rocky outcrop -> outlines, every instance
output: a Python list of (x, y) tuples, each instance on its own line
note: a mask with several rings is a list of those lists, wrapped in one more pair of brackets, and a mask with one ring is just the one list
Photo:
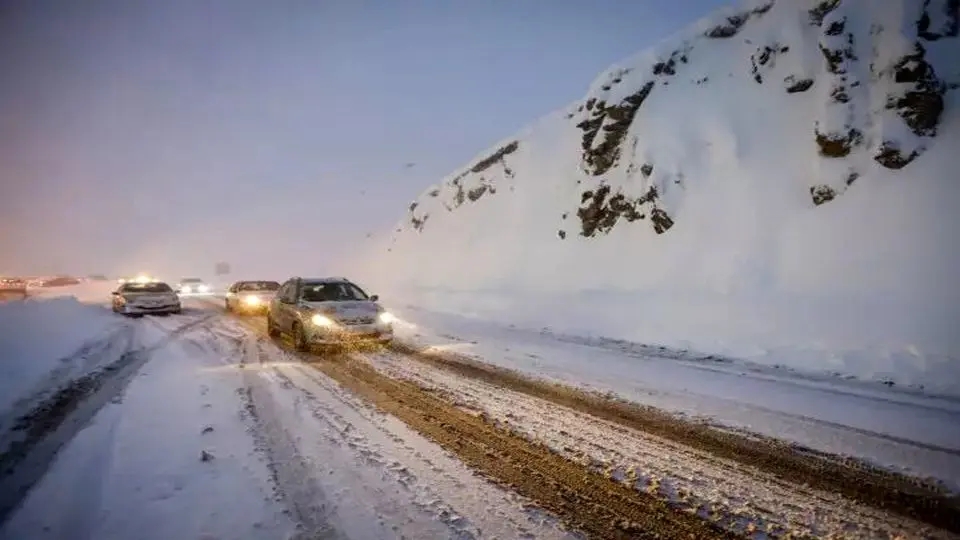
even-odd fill
[(766, 14), (773, 6), (774, 1), (770, 2), (748, 11), (726, 17), (725, 21), (706, 31), (704, 35), (709, 38), (716, 39), (730, 38), (738, 34), (745, 24), (753, 18)]
[(620, 102), (609, 106), (604, 102), (598, 102), (594, 99), (588, 100), (585, 106), (590, 113), (590, 117), (576, 125), (582, 132), (582, 160), (585, 171), (589, 174), (599, 176), (610, 170), (618, 161), (621, 151), (621, 145), (638, 110), (649, 96), (655, 85), (654, 81), (648, 81), (637, 91), (629, 95)]
[(656, 188), (652, 187), (642, 196), (634, 198), (628, 197), (621, 192), (611, 193), (611, 186), (602, 183), (594, 190), (584, 191), (581, 195), (581, 206), (576, 212), (581, 221), (581, 237), (592, 237), (599, 233), (607, 233), (612, 230), (620, 219), (630, 222), (647, 219), (648, 213), (656, 233), (661, 234), (670, 229), (674, 222), (666, 212), (657, 205), (658, 195)]
[[(442, 187), (428, 189), (426, 196), (432, 199), (439, 199), (444, 209), (450, 212), (469, 202), (474, 203), (486, 196), (497, 194), (496, 178), (511, 179), (516, 175), (505, 159), (520, 148), (520, 141), (514, 140), (497, 149), (448, 181)], [(413, 202), (408, 208), (407, 220), (413, 230), (422, 233), (431, 214), (426, 211), (421, 211), (419, 202)]]
[[(623, 226), (648, 227), (659, 235), (670, 231), (676, 220), (683, 220), (685, 192), (698, 189), (699, 175), (714, 174), (707, 164), (716, 158), (726, 167), (758, 143), (741, 141), (736, 133), (724, 133), (724, 117), (751, 114), (743, 110), (722, 109), (707, 130), (717, 129), (701, 141), (691, 132), (690, 140), (674, 143), (660, 141), (660, 131), (667, 129), (667, 141), (679, 138), (663, 115), (660, 103), (683, 118), (681, 100), (719, 98), (717, 103), (726, 103), (731, 92), (771, 92), (780, 97), (762, 97), (767, 115), (780, 106), (805, 110), (799, 128), (812, 138), (811, 171), (801, 193), (816, 207), (846, 196), (849, 189), (867, 189), (871, 169), (901, 170), (922, 158), (931, 139), (938, 136), (949, 89), (960, 86), (960, 70), (944, 64), (943, 51), (957, 38), (960, 0), (889, 0), (903, 4), (871, 4), (869, 0), (811, 0), (805, 4), (754, 0), (748, 9), (701, 23), (685, 38), (639, 56), (642, 60), (608, 70), (594, 83), (585, 98), (556, 117), (560, 124), (550, 124), (560, 146), (570, 144), (561, 130), (572, 130), (576, 155), (557, 155), (557, 162), (576, 161), (568, 172), (551, 165), (549, 176), (576, 184), (574, 189), (559, 187), (564, 195), (555, 232), (558, 239), (595, 238)], [(502, 144), (438, 187), (429, 189), (409, 210), (409, 227), (421, 233), (432, 214), (431, 227), (437, 227), (438, 218), (463, 206), (506, 197), (515, 189), (513, 161), (524, 143), (515, 139)], [(725, 48), (724, 54), (712, 54), (712, 46)], [(770, 25), (753, 27), (774, 18)], [(737, 83), (723, 88), (731, 78)], [(775, 114), (769, 122), (781, 122)]]

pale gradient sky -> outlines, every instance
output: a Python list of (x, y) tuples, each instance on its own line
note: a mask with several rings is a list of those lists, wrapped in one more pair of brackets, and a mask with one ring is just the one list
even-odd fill
[(0, 273), (129, 273), (147, 269), (173, 279), (185, 275), (210, 276), (215, 260), (230, 260), (236, 276), (337, 273), (331, 263), (357, 239), (395, 224), (417, 193), (538, 117), (580, 98), (593, 78), (610, 64), (647, 47), (726, 2), (718, 0), (370, 0), (59, 0), (4, 0), (0, 10)]

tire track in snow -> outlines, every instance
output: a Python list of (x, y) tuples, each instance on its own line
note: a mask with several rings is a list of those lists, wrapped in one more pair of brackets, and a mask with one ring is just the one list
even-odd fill
[[(473, 539), (481, 536), (480, 529), (448, 503), (433, 485), (438, 479), (432, 476), (429, 481), (422, 480), (415, 469), (425, 470), (454, 483), (459, 482), (451, 473), (421, 454), (401, 437), (384, 425), (386, 418), (371, 406), (352, 397), (334, 381), (307, 366), (291, 365), (273, 372), (285, 386), (295, 388), (302, 392), (313, 416), (331, 429), (328, 441), (338, 446), (346, 446), (362, 466), (380, 470), (405, 491), (411, 500), (403, 505), (391, 504), (387, 507), (381, 502), (377, 513), (409, 514), (412, 507), (430, 519), (443, 524), (447, 529), (450, 538)], [(352, 412), (376, 430), (372, 433), (360, 429), (336, 409)], [(413, 454), (414, 461), (407, 455), (402, 463), (397, 456), (375, 441), (375, 437), (382, 437), (387, 445), (400, 450), (402, 454)], [(507, 525), (521, 535), (529, 534), (523, 524), (506, 518)], [(334, 405), (317, 396), (317, 390), (322, 390), (326, 397), (333, 398)], [(300, 383), (293, 382), (296, 377)]]
[(329, 522), (329, 503), (325, 494), (313, 475), (313, 466), (298, 450), (294, 436), (288, 432), (274, 407), (269, 389), (264, 387), (265, 382), (254, 368), (261, 368), (261, 360), (255, 340), (248, 338), (239, 342), (239, 368), (244, 370), (243, 376), (244, 386), (239, 391), (245, 414), (253, 425), (252, 433), (257, 449), (264, 454), (277, 494), (297, 524), (298, 531), (303, 538), (338, 540), (341, 536)]
[(92, 373), (104, 358), (117, 358), (130, 348), (132, 343), (134, 328), (132, 324), (121, 324), (109, 329), (103, 334), (82, 344), (75, 352), (57, 361), (60, 365), (40, 380), (25, 397), (17, 401), (0, 418), (0, 453), (6, 450), (12, 441), (8, 440), (15, 425), (46, 399), (80, 376)]
[(181, 335), (213, 318), (215, 314), (190, 321), (168, 333), (156, 343), (144, 347), (132, 348), (138, 337), (137, 326), (133, 327), (126, 350), (117, 359), (94, 372), (79, 377), (42, 402), (31, 412), (20, 417), (13, 429), (8, 447), (0, 456), (0, 524), (4, 523), (23, 501), (29, 491), (45, 474), (61, 449), (73, 439), (107, 403), (118, 399), (131, 380), (150, 359), (153, 352), (178, 339)]
[(658, 495), (678, 507), (719, 523), (740, 534), (752, 534), (760, 530), (773, 537), (790, 534), (820, 537), (838, 535), (853, 538), (952, 538), (950, 534), (854, 502), (834, 494), (796, 485), (750, 467), (603, 420), (582, 412), (426, 365), (401, 355), (375, 353), (364, 356), (379, 370), (392, 377), (406, 379), (445, 398), (458, 407), (503, 426), (531, 440), (542, 440), (556, 452), (593, 469), (615, 481)]
[(464, 378), (472, 379), (537, 398), (633, 429), (662, 438), (755, 468), (797, 485), (814, 487), (822, 491), (833, 492), (883, 511), (891, 512), (960, 535), (960, 497), (952, 496), (922, 480), (875, 468), (863, 463), (852, 463), (839, 457), (816, 453), (773, 439), (720, 430), (709, 425), (687, 421), (660, 410), (594, 394), (562, 384), (537, 379), (516, 371), (486, 363), (454, 353), (425, 351), (398, 342), (391, 347), (392, 353)]
[(237, 329), (245, 336), (255, 329), (262, 361), (259, 374), (284, 410), (286, 424), (297, 433), (296, 442), (301, 451), (313, 459), (314, 473), (333, 500), (334, 519), (340, 530), (354, 538), (380, 538), (385, 537), (471, 539), (481, 538), (556, 539), (578, 539), (582, 536), (567, 531), (555, 517), (535, 506), (530, 499), (500, 485), (467, 466), (445, 448), (437, 445), (393, 416), (386, 414), (364, 399), (307, 364), (296, 353), (284, 350), (267, 337), (255, 319), (233, 318), (234, 324), (212, 327), (214, 333), (236, 340)]
[(607, 480), (580, 465), (552, 453), (545, 447), (520, 438), (468, 415), (406, 382), (381, 376), (356, 362), (316, 358), (312, 365), (400, 420), (454, 454), (466, 464), (497, 482), (510, 487), (561, 517), (566, 524), (597, 538), (722, 538), (731, 536), (695, 516), (670, 509), (660, 501)]

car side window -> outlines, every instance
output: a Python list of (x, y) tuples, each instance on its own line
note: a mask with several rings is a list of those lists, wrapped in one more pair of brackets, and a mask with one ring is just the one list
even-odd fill
[(296, 289), (294, 281), (287, 281), (281, 288), (278, 294), (278, 296), (283, 302), (288, 303), (293, 303), (296, 301), (295, 297)]
[(298, 284), (296, 280), (291, 280), (287, 297), (288, 301), (292, 304), (296, 304), (299, 299), (298, 296)]

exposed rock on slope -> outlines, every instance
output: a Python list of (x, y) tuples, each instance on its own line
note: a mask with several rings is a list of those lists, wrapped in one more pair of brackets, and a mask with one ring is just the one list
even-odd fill
[[(618, 222), (646, 221), (656, 233), (666, 233), (674, 223), (671, 210), (659, 199), (666, 182), (684, 177), (680, 169), (652, 175), (657, 156), (645, 138), (658, 136), (646, 130), (637, 116), (643, 108), (659, 109), (657, 94), (690, 92), (673, 88), (694, 85), (704, 94), (691, 99), (709, 99), (713, 92), (736, 92), (745, 75), (760, 87), (750, 93), (813, 94), (782, 100), (782, 106), (810, 110), (812, 118), (807, 127), (817, 147), (818, 173), (810, 175), (809, 198), (816, 206), (834, 199), (871, 168), (865, 155), (887, 169), (902, 169), (922, 155), (936, 134), (945, 106), (945, 93), (959, 82), (956, 66), (950, 73), (950, 63), (958, 64), (957, 50), (959, 0), (894, 0), (881, 6), (868, 0), (831, 0), (796, 2), (756, 1), (698, 23), (706, 29), (680, 41), (665, 54), (649, 53), (623, 67), (612, 68), (595, 83), (590, 93), (567, 116), (569, 128), (580, 131), (580, 172), (597, 179), (593, 184), (581, 178), (580, 207), (575, 211), (582, 221), (579, 234), (588, 237), (611, 230)], [(437, 205), (423, 204), (433, 198), (446, 212), (496, 193), (498, 184), (511, 182), (516, 173), (507, 160), (523, 143), (512, 139), (413, 202), (408, 223), (420, 233)], [(746, 57), (731, 56), (721, 69), (712, 69), (701, 60), (722, 47)], [(930, 62), (927, 48), (940, 47), (938, 66)], [(769, 122), (786, 121), (775, 117)]]

